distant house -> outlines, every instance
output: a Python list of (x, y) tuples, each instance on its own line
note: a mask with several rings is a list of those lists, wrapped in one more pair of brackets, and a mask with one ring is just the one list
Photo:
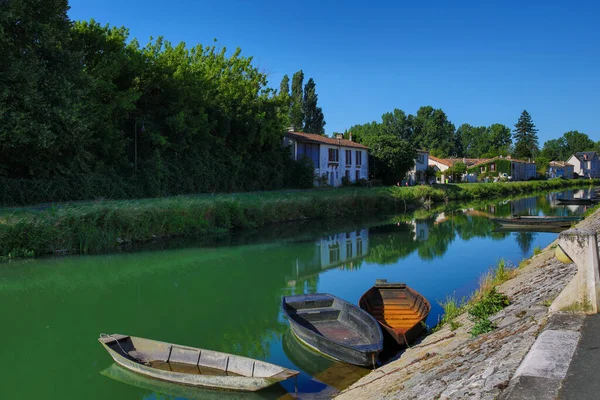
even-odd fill
[[(476, 164), (484, 162), (490, 160), (486, 158), (477, 159), (479, 158), (447, 158), (445, 159), (436, 157), (429, 155), (429, 166), (433, 168), (435, 172), (439, 171), (444, 172), (451, 167), (460, 162), (465, 164), (468, 168)], [(471, 173), (471, 174), (468, 173), (462, 176), (462, 181), (476, 181), (476, 174)], [(439, 180), (443, 183), (446, 177), (444, 173)]]
[(426, 183), (426, 171), (428, 167), (429, 163), (429, 152), (424, 150), (417, 150), (417, 156), (415, 160), (415, 164), (412, 168), (408, 173), (408, 185), (414, 185), (418, 183)]
[(499, 156), (473, 165), (467, 170), (471, 173), (475, 173), (482, 177), (488, 177), (493, 178), (503, 176), (510, 177), (511, 180), (516, 181), (522, 181), (532, 179), (537, 177), (536, 162), (513, 159), (509, 156), (505, 157)]
[(368, 147), (350, 140), (344, 139), (339, 135), (335, 138), (331, 138), (315, 134), (311, 134), (300, 132), (286, 132), (284, 136), (284, 144), (290, 145), (293, 159), (298, 160), (306, 157), (313, 161), (315, 168), (315, 174), (319, 176), (326, 176), (328, 184), (332, 186), (341, 186), (344, 175), (351, 182), (355, 182), (361, 179), (368, 179)]
[(574, 176), (574, 166), (566, 162), (562, 161), (550, 161), (547, 171), (547, 176), (550, 178), (562, 177), (572, 179)]
[(580, 177), (593, 178), (600, 178), (600, 160), (598, 154), (594, 151), (590, 151), (586, 152), (580, 152), (576, 153), (567, 160), (568, 163), (574, 166), (574, 173), (577, 173)]

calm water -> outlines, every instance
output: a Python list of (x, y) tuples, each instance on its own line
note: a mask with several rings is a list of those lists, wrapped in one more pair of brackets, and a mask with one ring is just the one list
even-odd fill
[[(305, 349), (290, 336), (288, 326), (279, 309), (282, 295), (316, 291), (332, 293), (354, 303), (379, 278), (405, 282), (428, 298), (433, 307), (426, 323), (434, 326), (442, 310), (436, 301), (449, 295), (466, 296), (476, 288), (480, 276), (501, 258), (516, 264), (523, 258), (531, 255), (535, 247), (544, 247), (557, 237), (557, 233), (495, 232), (488, 216), (519, 214), (571, 215), (583, 212), (583, 207), (553, 207), (554, 195), (506, 201), (440, 213), (424, 211), (384, 220), (337, 224), (290, 224), (270, 228), (266, 231), (211, 239), (194, 246), (173, 242), (131, 253), (32, 260), (0, 264), (0, 294), (2, 359), (0, 370), (2, 399), (93, 399), (226, 398), (227, 394), (184, 389), (161, 384), (115, 369), (109, 356), (95, 340), (101, 332), (122, 333), (250, 356), (303, 371), (297, 383), (302, 398), (343, 388), (368, 371), (334, 363)], [(285, 391), (294, 391), (293, 381), (265, 393), (241, 398), (286, 397)], [(586, 193), (568, 192), (566, 196), (578, 196)]]

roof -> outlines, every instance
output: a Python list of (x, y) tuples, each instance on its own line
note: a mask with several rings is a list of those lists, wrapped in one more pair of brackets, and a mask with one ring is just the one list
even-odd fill
[(571, 166), (572, 167), (573, 165), (568, 163), (564, 161), (550, 161), (549, 164), (549, 166), (560, 167), (567, 167)]
[(431, 160), (450, 167), (459, 162), (463, 163), (469, 167), (477, 164), (484, 163), (491, 159), (485, 158), (450, 158), (444, 159), (436, 157), (430, 155), (429, 158)]
[(594, 151), (588, 151), (584, 152), (578, 152), (573, 155), (581, 161), (586, 160), (586, 161), (589, 160), (593, 159), (598, 154)]
[(359, 143), (354, 142), (346, 139), (331, 138), (316, 134), (305, 133), (301, 132), (286, 132), (285, 137), (296, 140), (300, 142), (307, 143), (312, 143), (332, 145), (338, 146), (351, 147), (357, 148), (368, 149), (368, 147)]
[(535, 164), (535, 162), (522, 160), (514, 159), (508, 157), (504, 157), (499, 156), (489, 159), (482, 159), (482, 161), (476, 163), (470, 166), (472, 167), (477, 166), (488, 163), (492, 161), (499, 160), (507, 160), (513, 162), (520, 163)]

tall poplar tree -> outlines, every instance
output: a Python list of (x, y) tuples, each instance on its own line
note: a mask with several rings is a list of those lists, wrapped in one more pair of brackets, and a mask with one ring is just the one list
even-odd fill
[(518, 120), (513, 131), (513, 135), (515, 144), (515, 156), (518, 158), (530, 158), (536, 153), (539, 148), (537, 132), (538, 132), (529, 113), (525, 110), (524, 110)]
[(314, 80), (310, 78), (304, 88), (303, 106), (304, 120), (303, 131), (309, 133), (320, 134), (324, 134), (324, 124), (325, 126), (324, 116), (321, 108), (317, 106), (318, 97), (316, 93)]
[(280, 85), (280, 89), (278, 94), (279, 102), (279, 111), (283, 121), (285, 121), (286, 127), (287, 128), (289, 124), (291, 100), (289, 90), (290, 90), (289, 83), (289, 78), (287, 74), (282, 78)]
[(290, 124), (297, 130), (301, 130), (303, 127), (304, 118), (303, 103), (303, 85), (304, 75), (302, 69), (294, 74), (292, 79), (291, 94), (290, 117)]

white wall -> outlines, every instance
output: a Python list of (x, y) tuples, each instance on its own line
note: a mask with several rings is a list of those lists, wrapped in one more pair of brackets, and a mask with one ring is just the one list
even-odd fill
[[(318, 174), (322, 175), (327, 172), (327, 182), (330, 183), (330, 178), (332, 171), (334, 175), (334, 186), (340, 186), (342, 183), (342, 177), (345, 176), (345, 171), (350, 169), (350, 181), (355, 182), (355, 171), (360, 170), (360, 175), (359, 179), (368, 179), (368, 154), (366, 149), (362, 149), (350, 147), (320, 144), (320, 160)], [(339, 163), (329, 163), (329, 149), (337, 149), (339, 153)], [(360, 168), (357, 168), (356, 163), (356, 152), (358, 151), (362, 153), (362, 160)], [(345, 150), (351, 150), (352, 153), (350, 166), (346, 166), (346, 154)]]

